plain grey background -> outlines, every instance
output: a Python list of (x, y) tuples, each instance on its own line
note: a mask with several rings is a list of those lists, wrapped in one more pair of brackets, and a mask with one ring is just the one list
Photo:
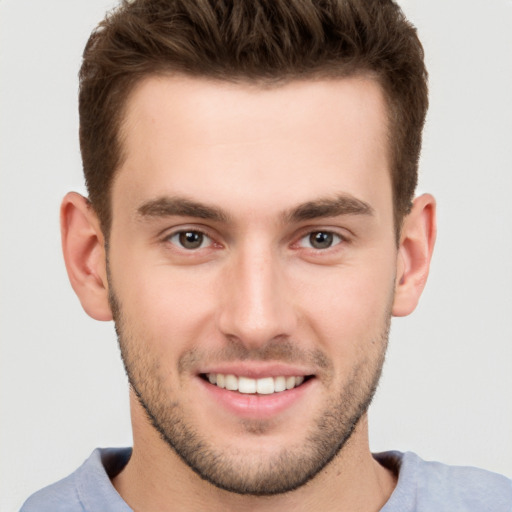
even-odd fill
[[(371, 442), (374, 452), (389, 449), (412, 450), (427, 458), (456, 464), (477, 465), (512, 476), (512, 97), (512, 0), (401, 0), (402, 7), (418, 29), (425, 48), (430, 74), (431, 102), (422, 155), (420, 191), (432, 191), (439, 203), (439, 234), (430, 279), (418, 310), (410, 317), (393, 321), (390, 348), (380, 389), (370, 414)], [(83, 312), (68, 283), (60, 251), (58, 216), (60, 199), (69, 189), (84, 192), (77, 136), (77, 76), (82, 50), (90, 31), (114, 3), (110, 0), (0, 0), (0, 251), (1, 314), (0, 327), (0, 511), (17, 510), (28, 494), (72, 472), (96, 446), (118, 446), (131, 444), (126, 380), (118, 354), (113, 325), (92, 321)]]

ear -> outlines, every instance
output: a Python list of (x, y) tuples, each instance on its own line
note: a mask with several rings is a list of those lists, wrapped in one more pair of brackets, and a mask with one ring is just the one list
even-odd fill
[(96, 320), (107, 321), (112, 319), (108, 298), (108, 287), (106, 267), (106, 258), (103, 234), (101, 230), (99, 221), (88, 200), (78, 193), (70, 192), (63, 199), (60, 212), (62, 245), (67, 272), (72, 286), (87, 314)]
[(402, 228), (398, 253), (397, 272), (395, 287), (395, 294), (392, 312), (394, 316), (405, 316), (411, 313), (416, 307), (427, 280), (429, 268), (436, 237), (436, 208), (435, 199), (428, 193), (415, 199), (411, 212), (405, 218)]

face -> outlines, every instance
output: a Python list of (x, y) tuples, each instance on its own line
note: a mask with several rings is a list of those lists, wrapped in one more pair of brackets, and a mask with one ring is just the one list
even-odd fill
[(133, 388), (149, 419), (139, 430), (156, 429), (185, 463), (216, 486), (238, 493), (272, 494), (297, 488), (318, 473), (341, 449), (365, 413), (376, 386), (384, 358), (397, 265), (384, 98), (378, 84), (367, 78), (296, 82), (264, 89), (254, 85), (237, 85), (180, 77), (145, 79), (130, 97), (122, 133), (126, 158), (115, 179), (112, 192), (113, 221), (109, 246), (109, 275), (110, 295), (124, 361)]

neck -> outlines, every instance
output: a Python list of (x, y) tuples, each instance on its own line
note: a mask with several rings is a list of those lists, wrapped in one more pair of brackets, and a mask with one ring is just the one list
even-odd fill
[(367, 420), (366, 415), (361, 419), (349, 440), (337, 456), (312, 480), (298, 489), (287, 493), (261, 497), (237, 494), (222, 490), (203, 480), (190, 469), (159, 436), (152, 426), (148, 427), (148, 421), (140, 407), (134, 404), (132, 399), (132, 412), (134, 432), (134, 444), (132, 457), (122, 472), (113, 479), (113, 484), (122, 497), (134, 511), (183, 512), (199, 510), (208, 510), (212, 512), (225, 512), (250, 510), (256, 512), (291, 511), (298, 512), (316, 510), (331, 512), (342, 510), (376, 512), (380, 510), (389, 498), (396, 484), (396, 476), (374, 460), (369, 450)]

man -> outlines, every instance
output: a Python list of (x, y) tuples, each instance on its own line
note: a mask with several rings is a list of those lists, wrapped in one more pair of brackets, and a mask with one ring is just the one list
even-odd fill
[(134, 442), (133, 450), (97, 450), (75, 474), (31, 497), (22, 510), (384, 510), (510, 510), (512, 486), (505, 478), (478, 470), (448, 467), (394, 452), (372, 456), (368, 442), (367, 411), (376, 388), (384, 359), (391, 315), (405, 316), (414, 310), (426, 280), (435, 237), (435, 202), (428, 194), (414, 199), (421, 134), (427, 106), (426, 74), (421, 46), (413, 29), (393, 2), (331, 1), (180, 2), (134, 0), (110, 15), (88, 41), (81, 72), (80, 139), (89, 199), (72, 192), (65, 197), (61, 212), (64, 256), (71, 283), (87, 314), (98, 320), (114, 319), (129, 382)]

